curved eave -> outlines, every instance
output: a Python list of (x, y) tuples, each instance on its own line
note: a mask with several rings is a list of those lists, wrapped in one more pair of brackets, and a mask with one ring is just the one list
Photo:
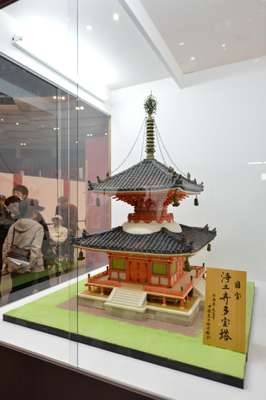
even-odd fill
[(184, 253), (158, 253), (138, 252), (122, 250), (115, 250), (108, 248), (104, 248), (98, 249), (100, 248), (87, 247), (79, 245), (74, 245), (75, 248), (84, 250), (89, 251), (98, 252), (102, 252), (117, 253), (122, 254), (120, 253), (139, 255), (145, 255), (155, 257), (155, 256), (162, 257), (168, 257), (187, 256), (191, 256), (196, 254), (204, 248), (208, 243), (196, 250), (190, 252)]
[(115, 190), (113, 189), (96, 189), (98, 188), (89, 189), (89, 191), (100, 194), (114, 196), (121, 193), (122, 194), (129, 194), (144, 193), (144, 194), (148, 192), (151, 193), (158, 193), (162, 192), (162, 193), (176, 190), (188, 196), (193, 195), (197, 195), (203, 192), (203, 187), (199, 187), (198, 190), (186, 190), (182, 188), (178, 187), (170, 187), (162, 188), (154, 187), (150, 187), (148, 188), (143, 188), (135, 189), (137, 188), (131, 189), (133, 188), (125, 189), (119, 189), (119, 188)]

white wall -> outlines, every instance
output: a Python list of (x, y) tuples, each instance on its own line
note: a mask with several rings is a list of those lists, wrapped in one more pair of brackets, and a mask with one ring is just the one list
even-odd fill
[[(261, 174), (266, 172), (266, 165), (248, 166), (249, 161), (266, 161), (266, 71), (258, 71), (215, 81), (180, 90), (171, 79), (162, 80), (115, 91), (112, 95), (112, 161), (113, 169), (117, 166), (128, 152), (136, 136), (144, 116), (143, 106), (144, 98), (152, 91), (158, 101), (157, 122), (165, 143), (177, 165), (186, 171), (190, 171), (192, 176), (205, 183), (205, 192), (199, 197), (200, 207), (194, 207), (192, 199), (186, 199), (178, 209), (173, 209), (177, 221), (188, 225), (203, 226), (208, 223), (210, 227), (217, 227), (217, 237), (212, 244), (212, 253), (207, 253), (206, 248), (194, 258), (195, 262), (205, 262), (210, 266), (230, 267), (248, 270), (249, 278), (266, 280), (266, 262), (265, 258), (266, 242), (266, 180), (261, 180)], [(130, 207), (120, 202), (113, 202), (113, 226), (118, 225), (125, 221)], [(122, 169), (139, 161), (140, 145)]]

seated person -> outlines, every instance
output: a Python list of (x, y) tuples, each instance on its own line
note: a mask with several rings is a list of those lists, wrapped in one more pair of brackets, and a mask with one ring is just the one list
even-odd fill
[[(17, 220), (9, 229), (3, 245), (3, 269), (9, 272), (21, 273), (30, 272), (38, 272), (43, 270), (43, 255), (41, 250), (44, 234), (43, 228), (37, 221), (39, 209), (35, 201), (29, 200), (27, 203), (27, 208), (24, 208), (24, 217)], [(21, 252), (21, 259), (19, 255)], [(18, 257), (15, 257), (16, 253)]]

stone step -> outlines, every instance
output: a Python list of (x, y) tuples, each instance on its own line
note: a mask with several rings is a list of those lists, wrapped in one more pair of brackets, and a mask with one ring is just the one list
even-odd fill
[(114, 288), (108, 298), (106, 302), (110, 305), (112, 304), (126, 306), (134, 307), (136, 308), (141, 307), (141, 308), (145, 305), (146, 299), (146, 293), (142, 291), (138, 290), (133, 290), (121, 288)]
[(195, 287), (195, 288), (198, 292), (202, 298), (203, 299), (205, 299), (205, 294), (206, 284), (205, 279), (201, 278), (200, 278), (198, 282), (196, 283), (194, 287)]

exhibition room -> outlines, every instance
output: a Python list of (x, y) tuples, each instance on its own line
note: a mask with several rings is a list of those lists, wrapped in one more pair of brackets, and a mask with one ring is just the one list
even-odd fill
[(266, 261), (265, 257), (266, 143), (266, 0), (45, 0), (0, 0), (0, 360), (0, 392), (12, 397), (66, 399), (84, 395), (104, 399), (226, 399), (230, 400), (265, 399), (266, 355)]

